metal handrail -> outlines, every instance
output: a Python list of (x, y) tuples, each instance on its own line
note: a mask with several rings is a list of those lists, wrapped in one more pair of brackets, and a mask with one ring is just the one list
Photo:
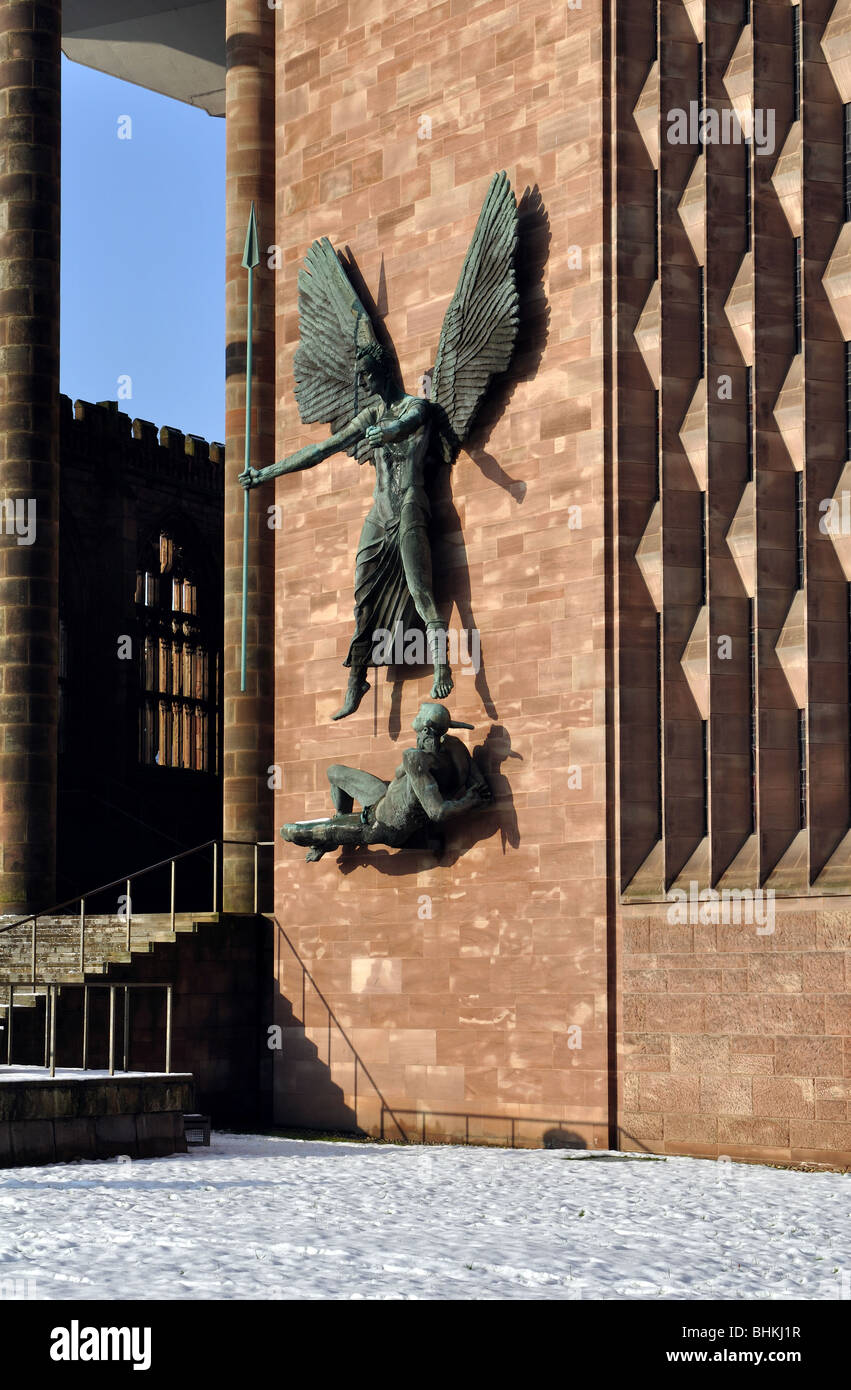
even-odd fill
[(171, 1073), (171, 1063), (173, 1028), (173, 983), (157, 982), (46, 982), (34, 980), (7, 983), (8, 1006), (6, 1049), (6, 1066), (12, 1066), (12, 1052), (14, 1009), (14, 991), (18, 988), (35, 995), (38, 990), (45, 990), (44, 1048), (44, 1065), (49, 1071), (51, 1078), (56, 1076), (56, 1021), (58, 992), (63, 988), (84, 990), (82, 1025), (82, 1070), (88, 1070), (89, 1018), (89, 991), (93, 989), (106, 989), (110, 990), (108, 1047), (109, 1075), (115, 1075), (115, 991), (124, 990), (123, 1025), (122, 1071), (128, 1072), (130, 1035), (129, 1020), (129, 992), (134, 989), (164, 989), (166, 994), (165, 1047), (165, 1073)]
[[(218, 912), (219, 846), (240, 846), (253, 848), (254, 883), (253, 888), (253, 909), (256, 914), (259, 910), (259, 848), (274, 846), (275, 841), (248, 841), (224, 838), (210, 840), (198, 846), (171, 856), (59, 903), (0, 926), (0, 935), (31, 924), (31, 970), (33, 981), (37, 975), (37, 940), (39, 919), (61, 915), (64, 909), (79, 905), (79, 969), (82, 974), (85, 969), (86, 925), (86, 901), (119, 886), (125, 888), (126, 904), (126, 951), (131, 951), (132, 934), (132, 905), (131, 884), (139, 878), (170, 865), (170, 903), (169, 908), (172, 931), (176, 920), (176, 866), (177, 862), (213, 848), (212, 913)], [(125, 921), (123, 914), (118, 913), (119, 921)]]
[(408, 1143), (408, 1137), (394, 1110), (386, 1101), (384, 1096), (331, 1007), (328, 1001), (274, 912), (272, 918), (277, 931), (286, 943), (302, 972), (302, 1026), (306, 1028), (305, 1016), (306, 982), (309, 982), (326, 1011), (328, 1018), (328, 1066), (330, 1071), (331, 1063), (330, 1031), (332, 1023), (340, 1036), (351, 1051), (354, 1061), (354, 1098), (355, 1117), (357, 1114), (358, 1084), (358, 1067), (360, 1067), (381, 1103), (381, 1138), (384, 1138), (384, 1119), (385, 1113), (390, 1115), (404, 1143)]
[(167, 857), (129, 875), (125, 875), (81, 894), (77, 894), (57, 904), (37, 911), (8, 924), (0, 925), (0, 935), (39, 918), (57, 915), (65, 908), (83, 902), (86, 898), (95, 896), (111, 888), (128, 884), (134, 880), (165, 866), (196, 854), (213, 846), (238, 845), (260, 847), (269, 847), (275, 845), (276, 841), (245, 841), (230, 839), (213, 839), (175, 855)]

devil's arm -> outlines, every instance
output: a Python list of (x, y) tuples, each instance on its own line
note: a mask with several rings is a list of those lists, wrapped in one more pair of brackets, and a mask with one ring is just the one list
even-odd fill
[(425, 761), (416, 749), (408, 749), (403, 756), (403, 763), (413, 791), (430, 820), (439, 824), (475, 806), (481, 805), (482, 795), (477, 786), (464, 786), (458, 799), (444, 799), (436, 782)]

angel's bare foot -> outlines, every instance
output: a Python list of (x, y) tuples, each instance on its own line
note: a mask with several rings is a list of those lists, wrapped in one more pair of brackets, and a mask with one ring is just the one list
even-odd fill
[(454, 683), (449, 664), (444, 662), (436, 662), (434, 668), (434, 680), (431, 692), (431, 699), (445, 699), (454, 687)]
[(321, 859), (327, 851), (324, 849), (317, 847), (313, 847), (308, 852), (306, 856), (306, 862), (315, 862)]
[(356, 711), (364, 696), (370, 688), (370, 684), (360, 673), (353, 671), (349, 678), (346, 693), (342, 707), (331, 717), (335, 720), (343, 719)]

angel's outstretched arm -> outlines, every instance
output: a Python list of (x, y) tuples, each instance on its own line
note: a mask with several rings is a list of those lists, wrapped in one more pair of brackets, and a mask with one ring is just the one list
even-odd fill
[(345, 450), (364, 437), (373, 419), (372, 411), (363, 411), (348, 424), (324, 441), (306, 446), (284, 459), (261, 469), (251, 468), (239, 475), (239, 481), (246, 487), (251, 488), (279, 476), (312, 468), (334, 454)]

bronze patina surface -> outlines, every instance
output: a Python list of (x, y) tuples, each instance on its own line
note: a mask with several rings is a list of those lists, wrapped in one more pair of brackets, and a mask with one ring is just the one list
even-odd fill
[[(462, 741), (446, 733), (451, 728), (469, 728), (473, 726), (451, 720), (447, 708), (437, 702), (423, 702), (412, 724), (417, 736), (416, 748), (406, 749), (392, 781), (388, 782), (363, 770), (335, 764), (326, 769), (336, 814), (331, 819), (285, 824), (280, 833), (286, 841), (310, 848), (306, 860), (315, 862), (331, 849), (379, 844), (401, 848), (424, 826), (439, 826), (457, 816), (480, 809), (491, 801), (490, 787)], [(354, 802), (361, 804), (362, 812), (354, 813)]]
[(495, 376), (505, 371), (510, 363), (518, 328), (518, 297), (514, 265), (518, 219), (516, 199), (504, 172), (493, 176), (442, 329), (428, 399), (407, 394), (342, 263), (326, 237), (313, 243), (299, 277), (300, 342), (294, 358), (295, 394), (302, 422), (330, 424), (333, 435), (263, 469), (247, 468), (239, 477), (246, 489), (281, 475), (312, 468), (333, 454), (344, 451), (375, 468), (374, 500), (360, 536), (355, 569), (355, 630), (345, 663), (350, 669), (348, 687), (336, 720), (355, 712), (369, 686), (366, 677), (376, 631), (390, 631), (419, 617), (426, 629), (434, 672), (432, 698), (444, 699), (453, 688), (445, 627), (434, 598), (429, 533), (431, 483), (437, 466), (452, 463)]

